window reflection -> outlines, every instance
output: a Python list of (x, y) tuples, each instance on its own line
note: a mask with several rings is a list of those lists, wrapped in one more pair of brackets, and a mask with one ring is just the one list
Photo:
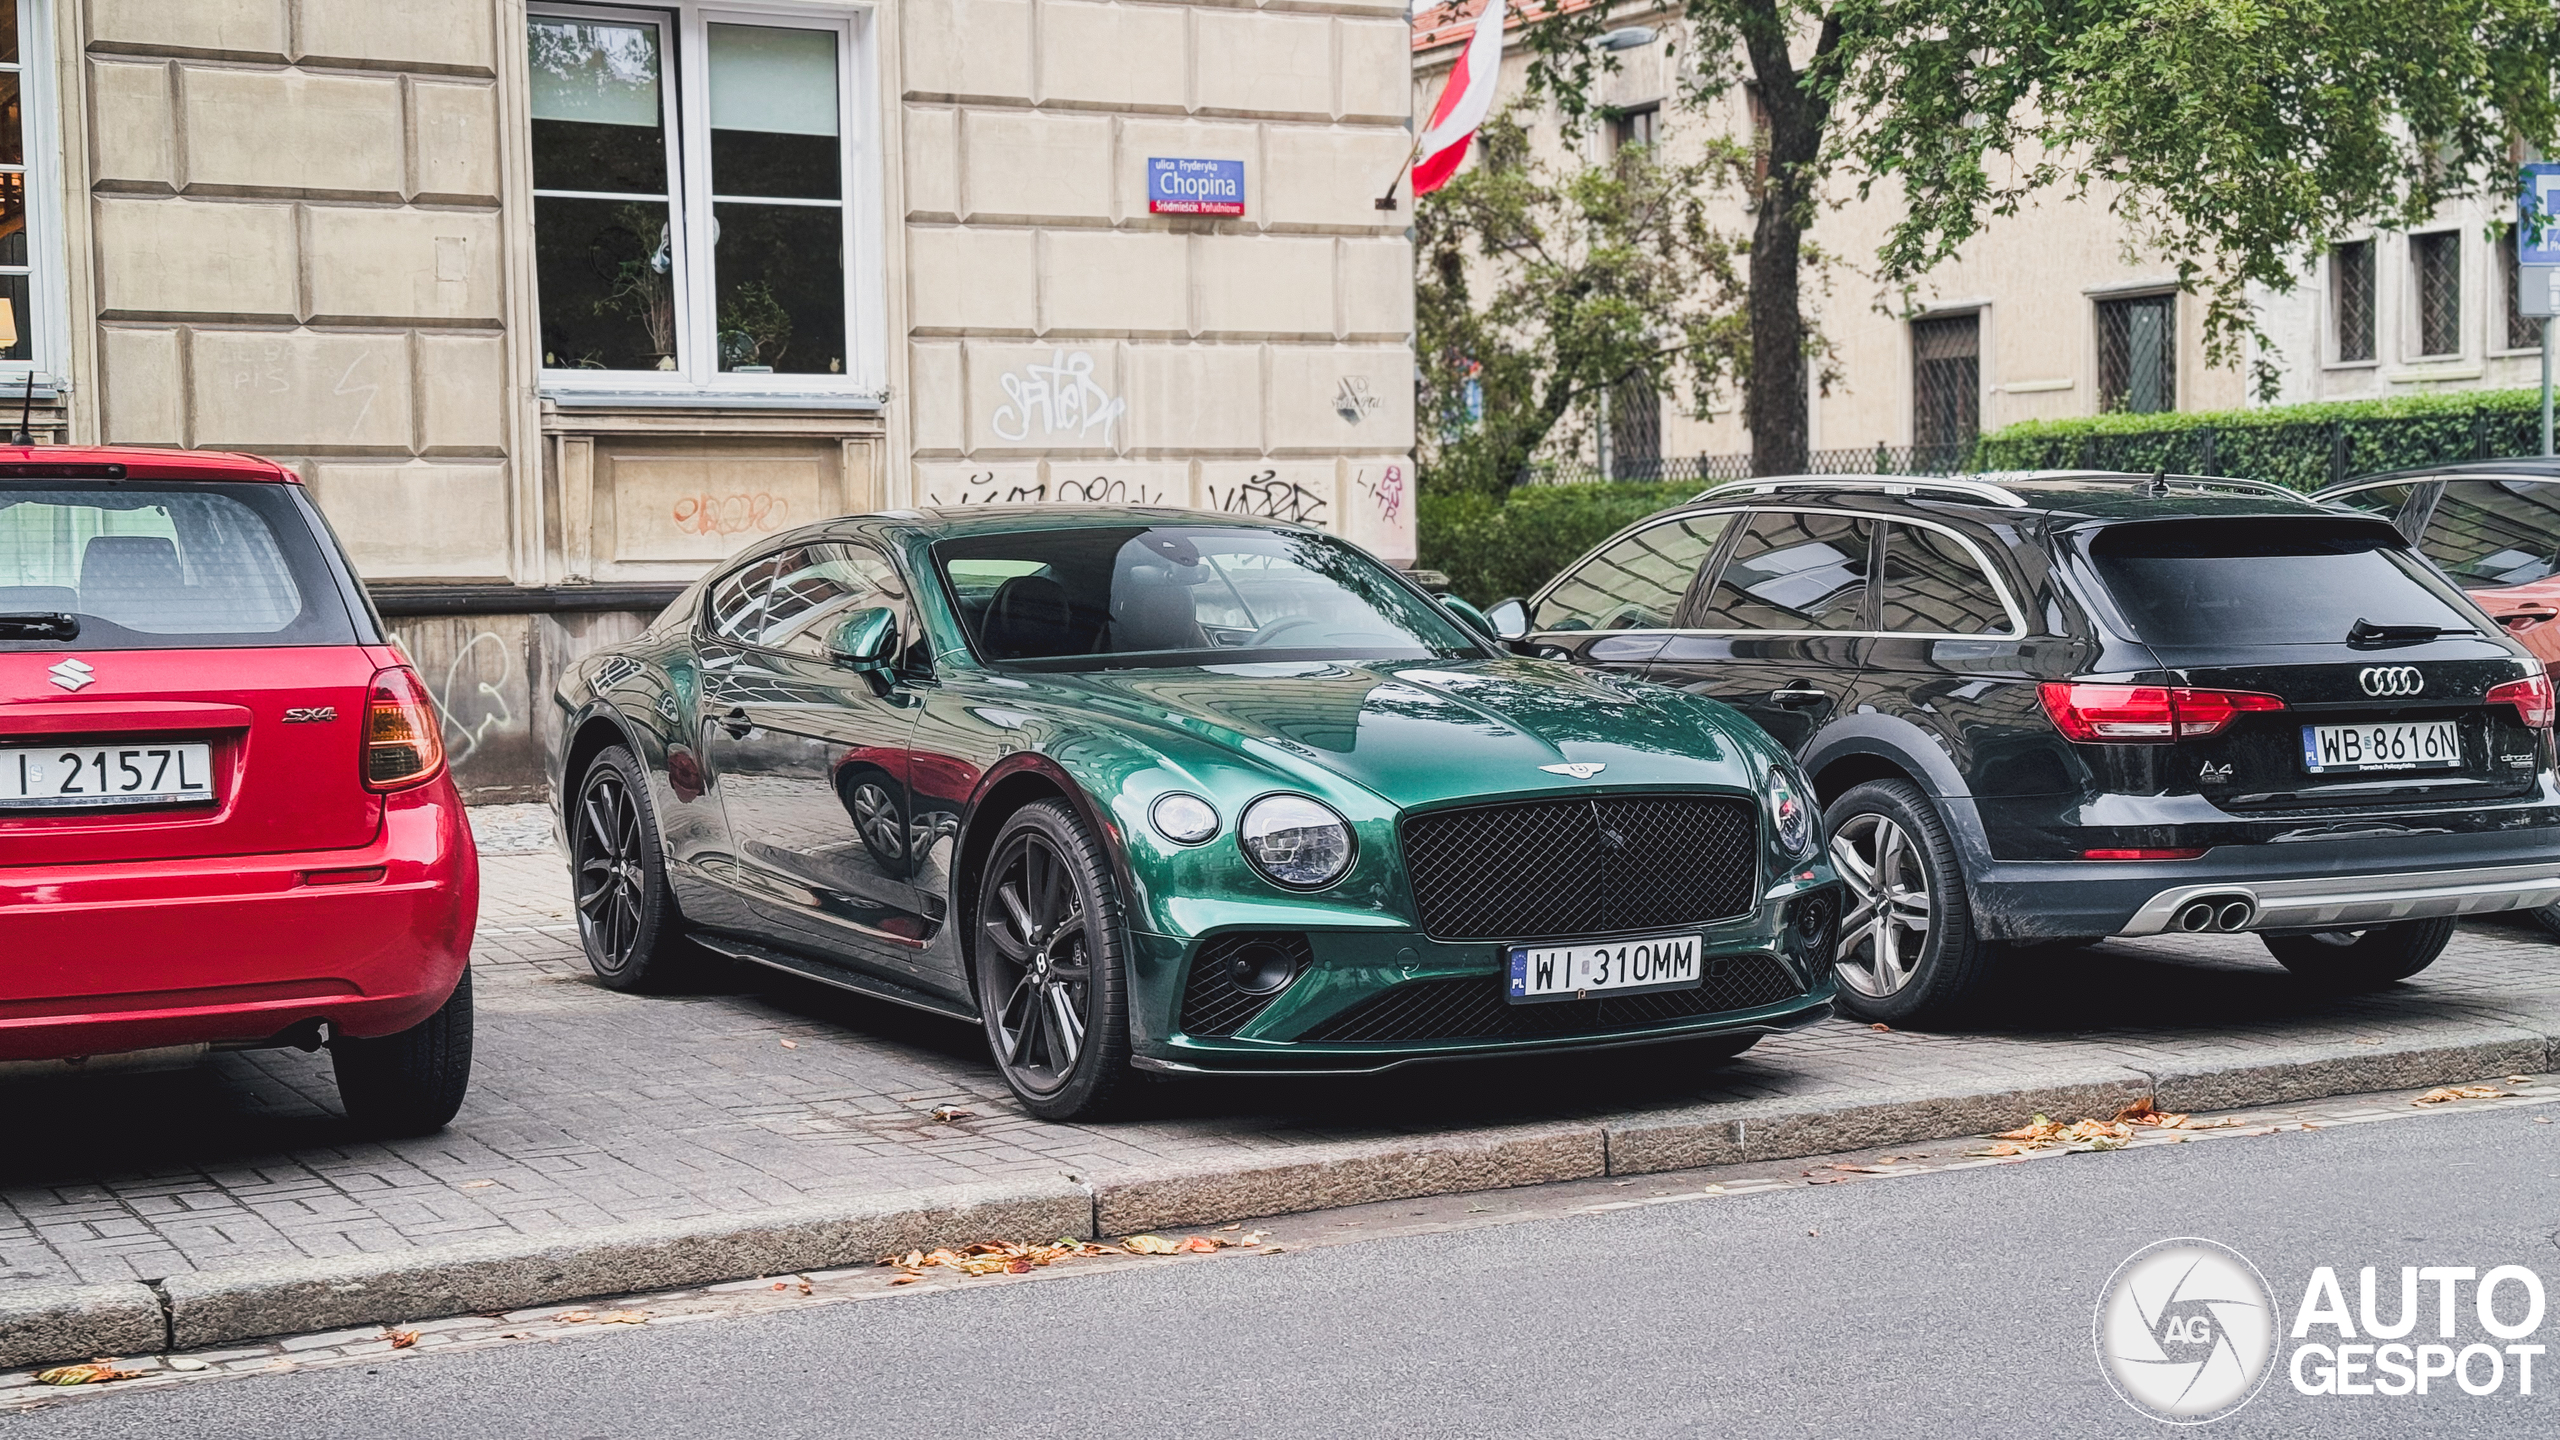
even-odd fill
[(845, 336), (841, 135), (836, 37), (832, 32), (716, 23), (708, 27), (712, 185), (715, 197), (718, 366), (733, 373), (842, 374)]
[(537, 266), (545, 369), (677, 370), (679, 285), (672, 235), (668, 154), (664, 122), (662, 35), (655, 24), (588, 22), (536, 15), (528, 23)]

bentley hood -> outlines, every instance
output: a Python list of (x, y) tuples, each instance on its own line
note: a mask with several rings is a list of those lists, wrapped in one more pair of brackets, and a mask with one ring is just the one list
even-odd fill
[(1709, 700), (1543, 661), (1501, 658), (1487, 661), (1275, 663), (1042, 677), (1088, 694), (1096, 708), (1248, 752), (1277, 750), (1302, 765), (1320, 767), (1401, 807), (1556, 791), (1712, 786), (1755, 791), (1768, 759), (1750, 739), (1749, 722)]

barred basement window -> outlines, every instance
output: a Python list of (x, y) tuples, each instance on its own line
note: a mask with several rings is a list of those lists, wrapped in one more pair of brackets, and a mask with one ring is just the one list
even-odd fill
[(2495, 247), (2502, 258), (2505, 306), (2504, 349), (2538, 349), (2541, 343), (2543, 319), (2521, 313), (2521, 285), (2523, 281), (2514, 235), (2509, 232), (2501, 235)]
[(2409, 238), (2417, 295), (2417, 354), (2423, 356), (2451, 355), (2460, 353), (2460, 231), (2440, 231)]
[(2176, 336), (2174, 295), (2154, 295), (2100, 302), (2097, 308), (2099, 403), (2101, 410), (2152, 413), (2176, 409)]
[(527, 14), (537, 273), (544, 370), (551, 381), (576, 384), (583, 378), (751, 388), (847, 389), (868, 375), (851, 323), (867, 291), (852, 261), (877, 262), (856, 239), (858, 134), (857, 21), (725, 13), (688, 4), (674, 11), (544, 6)]
[(2374, 242), (2368, 239), (2337, 244), (2331, 252), (2331, 293), (2336, 359), (2341, 362), (2361, 362), (2375, 359), (2375, 287)]
[(1933, 459), (1946, 457), (1959, 447), (1969, 448), (1978, 434), (1980, 413), (1980, 329), (1978, 313), (1913, 321), (1912, 325), (1914, 405), (1913, 439), (1915, 450)]
[(1662, 479), (1662, 408), (1660, 396), (1650, 378), (1640, 374), (1619, 381), (1609, 389), (1610, 479)]

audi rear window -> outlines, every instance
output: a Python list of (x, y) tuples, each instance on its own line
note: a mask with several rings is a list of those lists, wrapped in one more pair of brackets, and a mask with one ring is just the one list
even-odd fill
[(40, 481), (0, 481), (0, 649), (150, 649), (353, 644), (356, 628), (312, 524), (292, 487), (270, 483)]
[(2116, 607), (2144, 643), (2171, 648), (2247, 645), (2343, 644), (2361, 619), (2370, 626), (2430, 626), (2462, 633), (2477, 633), (2480, 623), (2395, 531), (2379, 522), (2307, 517), (2156, 521), (2108, 526), (2086, 542), (2086, 554)]

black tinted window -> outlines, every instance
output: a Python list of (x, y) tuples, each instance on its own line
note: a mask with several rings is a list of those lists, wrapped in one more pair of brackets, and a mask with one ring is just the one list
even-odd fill
[(2477, 624), (2395, 532), (2370, 522), (2289, 517), (2279, 520), (2187, 520), (2118, 525), (2099, 532), (2087, 548), (2110, 597), (2144, 642), (2163, 646), (2340, 644), (2360, 618), (2378, 625), (2429, 625), (2473, 630)]
[(1889, 525), (1880, 595), (1879, 628), (1890, 632), (1968, 635), (2013, 633), (2011, 618), (1991, 579), (1955, 537), (1930, 528), (1907, 525)]
[(1653, 525), (1596, 552), (1559, 582), (1540, 602), (1535, 625), (1544, 630), (1611, 630), (1665, 628), (1675, 623), (1679, 606), (1730, 520), (1730, 515), (1707, 515)]
[(1089, 527), (980, 536), (942, 542), (933, 552), (978, 652), (992, 662), (1066, 670), (1312, 659), (1389, 659), (1479, 655), (1483, 650), (1452, 616), (1397, 581), (1370, 557), (1325, 535), (1204, 525)]
[(1871, 522), (1847, 515), (1768, 511), (1754, 513), (1714, 586), (1698, 628), (1729, 630), (1856, 630), (1864, 624)]
[(2522, 584), (2550, 577), (2560, 566), (2560, 485), (2526, 480), (2448, 482), (2435, 503), (2420, 541), (2421, 550), (2467, 588), (2480, 589)]
[[(0, 482), (0, 616), (15, 622), (0, 628), (0, 648), (143, 649), (348, 644), (356, 641), (353, 621), (295, 487), (273, 483), (44, 482)], [(70, 616), (70, 622), (45, 628), (37, 616)]]

